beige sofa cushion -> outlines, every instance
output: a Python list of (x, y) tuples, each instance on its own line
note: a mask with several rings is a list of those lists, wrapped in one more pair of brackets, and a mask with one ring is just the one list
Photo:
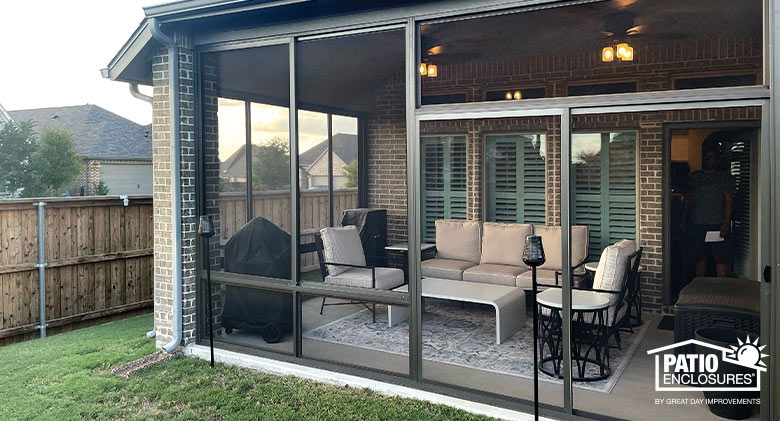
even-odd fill
[[(534, 228), (534, 234), (542, 237), (543, 248), (545, 252), (546, 262), (539, 268), (551, 270), (562, 270), (561, 226), (544, 226), (536, 225)], [(572, 252), (572, 266), (576, 266), (583, 262), (587, 256), (589, 240), (588, 229), (586, 226), (572, 226), (571, 242)]]
[[(537, 269), (537, 284), (541, 284), (556, 285), (556, 270)], [(520, 274), (516, 278), (516, 286), (525, 289), (532, 289), (532, 271), (529, 270)], [(540, 287), (539, 290), (545, 289), (547, 287)]]
[(485, 222), (482, 226), (482, 250), (480, 264), (491, 264), (517, 266), (525, 268), (527, 267), (522, 260), (522, 256), (525, 245), (525, 240), (527, 236), (533, 233), (533, 226), (529, 224), (517, 224), (505, 223)]
[[(320, 233), (323, 244), (323, 253), (326, 262), (366, 266), (366, 261), (358, 230), (354, 225), (342, 227), (329, 227), (321, 229)], [(332, 276), (336, 276), (350, 269), (350, 267), (333, 265), (328, 265), (328, 274)]]
[(516, 286), (516, 276), (528, 270), (524, 267), (516, 266), (492, 264), (481, 264), (468, 269), (463, 272), (463, 281), (481, 283), (501, 285)]
[(473, 262), (475, 264), (479, 263), (481, 252), (481, 245), (480, 226), (479, 222), (473, 221), (449, 220), (437, 220), (435, 223), (437, 255), (438, 258)]
[(422, 276), (428, 277), (439, 278), (454, 280), (463, 280), (462, 275), (465, 270), (476, 265), (472, 262), (447, 259), (436, 258), (428, 260), (422, 262)]
[[(370, 269), (352, 268), (347, 270), (335, 276), (329, 275), (325, 277), (325, 283), (339, 285), (368, 288), (372, 288), (372, 274)], [(375, 289), (389, 290), (404, 284), (404, 274), (401, 269), (393, 268), (377, 267), (375, 270)]]

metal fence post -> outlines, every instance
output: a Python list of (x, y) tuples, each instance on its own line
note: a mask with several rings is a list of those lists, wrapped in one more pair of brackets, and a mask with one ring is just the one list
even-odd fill
[(45, 273), (45, 269), (47, 265), (45, 258), (45, 235), (44, 231), (45, 209), (45, 202), (37, 202), (32, 205), (37, 206), (38, 216), (38, 263), (34, 266), (38, 268), (39, 276), (39, 293), (40, 315), (40, 322), (38, 326), (41, 338), (46, 338), (46, 318)]

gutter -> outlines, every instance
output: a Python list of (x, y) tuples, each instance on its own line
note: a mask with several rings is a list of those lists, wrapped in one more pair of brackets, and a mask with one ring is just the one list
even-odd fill
[(180, 154), (179, 85), (178, 80), (179, 76), (178, 47), (173, 39), (162, 32), (156, 18), (152, 18), (148, 24), (153, 38), (165, 45), (168, 50), (168, 60), (169, 66), (168, 71), (170, 99), (171, 125), (171, 137), (172, 141), (171, 152), (172, 163), (171, 176), (171, 198), (173, 222), (173, 229), (172, 242), (174, 266), (172, 273), (173, 295), (172, 299), (173, 313), (172, 317), (173, 323), (173, 332), (171, 341), (162, 347), (163, 351), (170, 353), (179, 347), (182, 337), (182, 266), (181, 231), (180, 172), (181, 163)]

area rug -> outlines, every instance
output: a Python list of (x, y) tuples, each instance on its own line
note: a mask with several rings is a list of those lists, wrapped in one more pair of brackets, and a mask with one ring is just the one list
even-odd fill
[[(500, 345), (495, 344), (495, 312), (492, 307), (466, 304), (463, 309), (459, 303), (430, 299), (426, 299), (422, 325), (423, 347), (423, 359), (432, 361), (507, 375), (533, 379), (533, 327), (529, 316), (524, 328)], [(360, 311), (304, 333), (305, 338), (408, 356), (408, 322), (388, 328), (386, 307), (377, 305), (376, 323), (372, 322), (371, 313), (367, 310)], [(635, 329), (633, 333), (621, 333), (623, 350), (610, 349), (612, 375), (604, 380), (592, 382), (574, 382), (575, 387), (606, 393), (611, 393), (649, 327), (649, 322)], [(562, 384), (562, 380), (540, 373), (540, 381)]]

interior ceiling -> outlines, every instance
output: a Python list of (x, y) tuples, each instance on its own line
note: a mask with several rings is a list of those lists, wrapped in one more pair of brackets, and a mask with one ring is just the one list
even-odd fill
[[(438, 46), (438, 54), (426, 56), (433, 62), (441, 64), (474, 60), (573, 51), (596, 50), (625, 40), (635, 47), (726, 34), (751, 36), (760, 41), (762, 28), (762, 0), (612, 0), (587, 4), (427, 25), (421, 27), (423, 51)], [(297, 45), (298, 57), (297, 91), (300, 107), (316, 110), (326, 108), (356, 112), (373, 112), (376, 92), (395, 75), (402, 75), (404, 56), (404, 31), (390, 31), (301, 42)], [(289, 93), (288, 46), (281, 45), (216, 53), (219, 61), (219, 85), (223, 95), (287, 106)]]
[[(398, 30), (376, 33), (301, 42), (297, 46), (297, 65), (296, 84), (299, 106), (310, 109), (329, 108), (354, 112), (373, 112), (376, 92), (395, 75), (402, 73), (404, 58), (404, 32)], [(288, 47), (284, 45), (218, 53), (219, 61), (220, 88), (223, 95), (247, 98), (279, 105), (288, 105), (289, 92)]]
[[(443, 63), (463, 61), (500, 56), (505, 58), (514, 55), (549, 54), (554, 52), (577, 51), (596, 49), (619, 42), (627, 42), (632, 45), (660, 44), (672, 41), (721, 35), (747, 35), (760, 38), (762, 29), (762, 0), (614, 0), (535, 11), (421, 26), (423, 52), (430, 52), (429, 57)], [(484, 49), (484, 45), (493, 45), (498, 48)], [(625, 24), (626, 18), (634, 24)]]

